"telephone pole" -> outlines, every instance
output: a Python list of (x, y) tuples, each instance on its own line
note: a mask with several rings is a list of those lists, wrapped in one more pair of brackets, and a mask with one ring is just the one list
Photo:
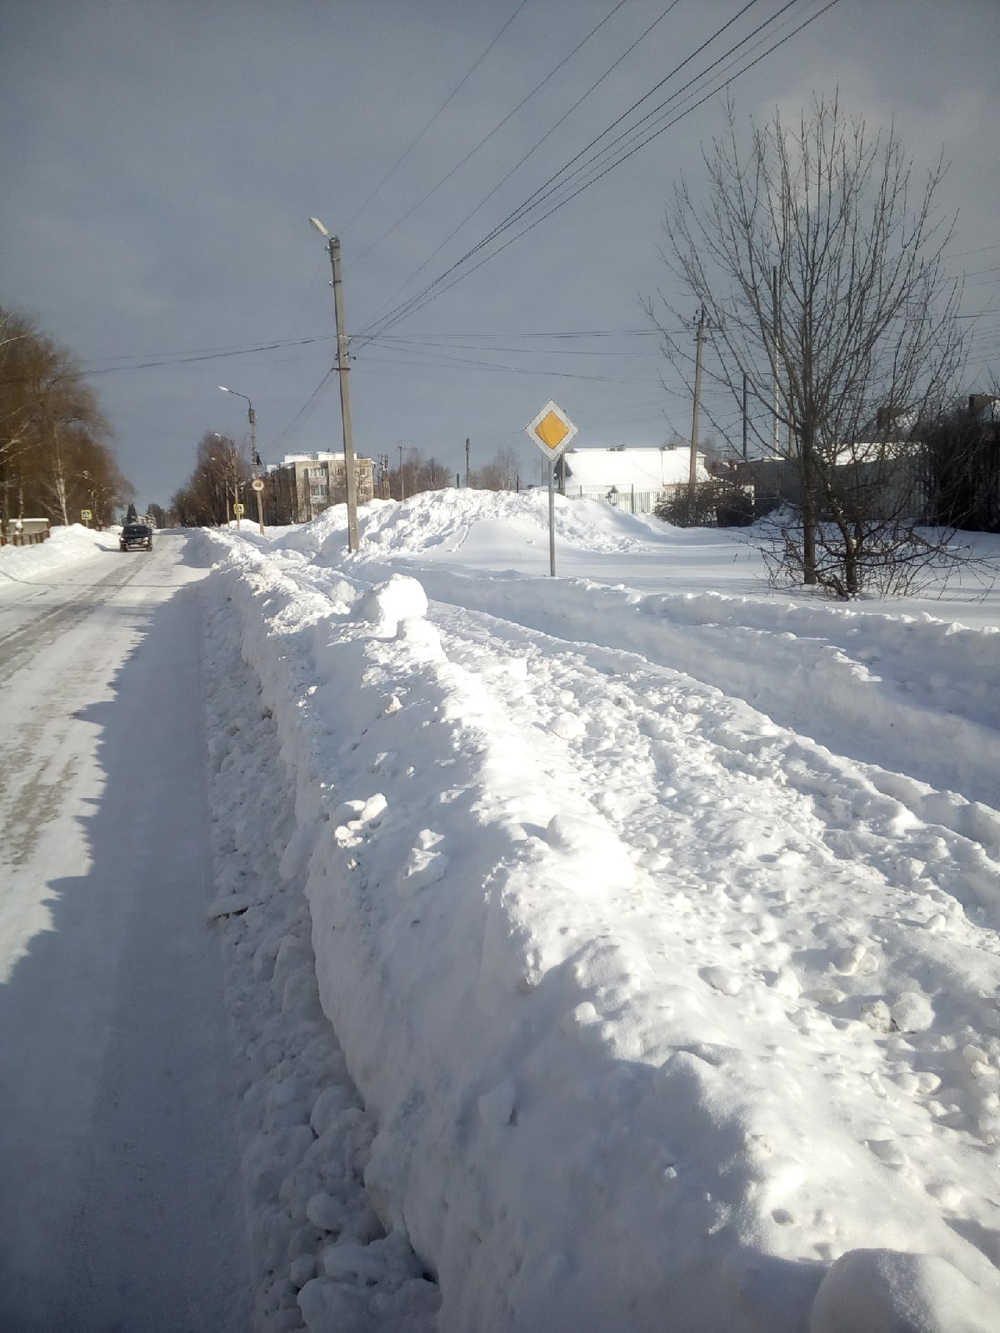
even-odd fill
[(772, 356), (774, 365), (773, 372), (773, 432), (772, 449), (775, 457), (781, 456), (779, 436), (780, 418), (780, 392), (779, 369), (780, 341), (779, 335), (780, 319), (780, 303), (778, 269), (775, 265), (772, 269), (773, 344)]
[(314, 217), (309, 221), (327, 240), (331, 263), (335, 303), (336, 330), (338, 347), (338, 365), (342, 419), (348, 517), (348, 549), (352, 552), (357, 551), (359, 544), (357, 506), (357, 484), (348, 376), (350, 367), (349, 362), (348, 340), (345, 329), (339, 237), (331, 236), (320, 220)]
[(466, 437), (465, 446), (466, 461), (465, 474), (465, 486), (468, 490), (469, 485), (470, 471), (470, 439)]
[(689, 470), (689, 504), (694, 505), (697, 483), (697, 452), (702, 366), (702, 356), (705, 327), (705, 309), (703, 304), (700, 310), (696, 333), (696, 357), (693, 410)]
[[(261, 460), (257, 449), (256, 436), (256, 416), (251, 399), (246, 395), (225, 386), (219, 385), (220, 390), (243, 398), (248, 404), (248, 417), (251, 439), (252, 478), (254, 483), (258, 482)], [(253, 488), (255, 492), (260, 535), (264, 535), (264, 526), (262, 504), (262, 487), (254, 484)], [(236, 490), (237, 469), (234, 454), (233, 459), (234, 479), (233, 483), (234, 503), (240, 503)], [(237, 514), (237, 528), (239, 529), (240, 514)], [(227, 494), (227, 524), (228, 522), (228, 492)]]

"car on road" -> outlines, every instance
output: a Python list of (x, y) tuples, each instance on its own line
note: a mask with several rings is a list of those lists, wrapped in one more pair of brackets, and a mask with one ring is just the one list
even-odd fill
[(152, 529), (147, 525), (135, 523), (123, 525), (120, 537), (120, 550), (126, 551), (137, 547), (148, 550), (152, 550)]

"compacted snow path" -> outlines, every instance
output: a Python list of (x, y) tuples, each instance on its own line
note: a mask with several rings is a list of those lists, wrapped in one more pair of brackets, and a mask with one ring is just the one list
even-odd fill
[(21, 1333), (105, 1330), (246, 1332), (248, 1282), (228, 1043), (217, 944), (204, 919), (212, 878), (200, 668), (200, 613), (178, 539), (161, 537), (152, 556), (97, 552), (68, 572), (13, 581), (0, 590), (0, 668), (4, 673), (4, 749), (0, 794), (2, 895), (0, 905), (0, 1327)]

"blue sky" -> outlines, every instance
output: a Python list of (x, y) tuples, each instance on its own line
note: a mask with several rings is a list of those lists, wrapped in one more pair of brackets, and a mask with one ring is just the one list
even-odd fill
[[(115, 429), (118, 460), (145, 502), (165, 503), (190, 472), (204, 431), (246, 434), (246, 403), (217, 389), (225, 383), (254, 400), (262, 456), (341, 446), (327, 251), (307, 220), (317, 214), (342, 240), (356, 450), (374, 456), (414, 445), (459, 472), (471, 437), (473, 466), (512, 444), (533, 481), (539, 466), (522, 426), (553, 396), (579, 425), (578, 445), (658, 444), (689, 430), (690, 398), (662, 361), (639, 301), (669, 283), (658, 254), (664, 205), (681, 170), (698, 186), (701, 148), (722, 125), (718, 96), (707, 100), (493, 257), (388, 329), (377, 320), (455, 263), (639, 98), (693, 55), (647, 105), (655, 105), (767, 19), (767, 40), (790, 39), (731, 84), (742, 113), (793, 112), (836, 87), (849, 112), (895, 127), (921, 165), (943, 151), (951, 163), (943, 202), (960, 213), (951, 262), (967, 275), (966, 312), (988, 311), (974, 326), (969, 388), (994, 380), (1000, 345), (998, 286), (1000, 6), (993, 0), (839, 0), (823, 14), (824, 0), (758, 0), (698, 57), (692, 53), (744, 7), (738, 0), (515, 0), (475, 5), (449, 0), (369, 0), (364, 4), (242, 0), (0, 0), (5, 126), (0, 142), (0, 303), (25, 309), (80, 358)], [(697, 98), (716, 85), (695, 81)]]

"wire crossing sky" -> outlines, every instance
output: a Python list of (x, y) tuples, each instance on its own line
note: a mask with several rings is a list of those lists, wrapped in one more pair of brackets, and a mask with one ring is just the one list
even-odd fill
[[(658, 293), (679, 298), (659, 255), (664, 207), (681, 172), (697, 191), (705, 174), (701, 153), (722, 126), (721, 99), (728, 90), (745, 116), (795, 115), (817, 95), (839, 90), (842, 106), (877, 127), (894, 121), (919, 168), (943, 153), (950, 163), (943, 206), (960, 214), (951, 261), (966, 280), (970, 392), (996, 379), (1000, 325), (995, 219), (1000, 207), (994, 148), (1000, 137), (994, 54), (1000, 47), (1000, 9), (993, 0), (751, 0), (514, 0), (478, 7), (451, 0), (372, 0), (364, 6), (275, 6), (259, 0), (140, 7), (126, 0), (49, 0), (44, 6), (7, 5), (0, 65), (9, 133), (0, 138), (0, 304), (25, 310), (81, 360), (114, 427), (119, 463), (145, 503), (166, 503), (192, 470), (198, 440), (208, 431), (241, 438), (247, 414), (215, 388), (220, 378), (254, 403), (261, 456), (341, 447), (335, 376), (334, 310), (326, 251), (307, 223), (316, 214), (342, 242), (356, 450), (373, 457), (409, 445), (461, 472), (467, 436), (475, 468), (509, 445), (533, 468), (522, 426), (553, 396), (581, 427), (576, 446), (659, 445), (690, 430), (690, 396), (646, 326), (640, 303)], [(726, 404), (714, 415), (719, 431), (740, 431)]]

